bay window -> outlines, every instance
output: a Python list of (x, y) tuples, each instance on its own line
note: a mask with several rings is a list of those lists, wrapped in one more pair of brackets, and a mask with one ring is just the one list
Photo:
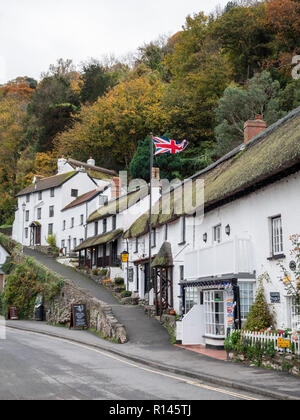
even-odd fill
[(224, 291), (216, 290), (211, 291), (205, 291), (204, 294), (205, 316), (206, 327), (205, 331), (207, 335), (225, 337), (225, 327), (224, 304)]

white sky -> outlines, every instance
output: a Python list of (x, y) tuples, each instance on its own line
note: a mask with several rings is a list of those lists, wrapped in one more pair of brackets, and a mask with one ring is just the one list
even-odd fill
[(213, 11), (217, 5), (225, 6), (229, 0), (54, 0), (0, 0), (0, 84), (17, 77), (25, 75), (39, 79), (41, 73), (47, 71), (50, 64), (54, 64), (60, 58), (71, 58), (76, 65), (92, 57), (100, 59), (104, 55), (112, 54), (118, 57), (124, 56), (131, 52), (136, 51), (137, 47), (156, 39), (163, 34), (171, 35), (181, 29), (187, 15), (197, 13), (201, 11), (208, 13)]

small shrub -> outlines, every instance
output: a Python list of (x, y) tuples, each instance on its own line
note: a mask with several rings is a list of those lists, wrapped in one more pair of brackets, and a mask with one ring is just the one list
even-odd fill
[(121, 286), (119, 285), (124, 285), (124, 279), (121, 277), (116, 277), (114, 281), (115, 283), (115, 285)]
[(99, 276), (105, 277), (107, 275), (108, 271), (108, 269), (106, 268), (102, 268), (99, 273), (101, 275)]
[(132, 292), (125, 290), (121, 292), (122, 297), (131, 297), (132, 293)]

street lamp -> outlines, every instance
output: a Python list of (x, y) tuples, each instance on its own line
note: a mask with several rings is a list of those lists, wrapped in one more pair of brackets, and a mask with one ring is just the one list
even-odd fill
[[(127, 288), (126, 288), (128, 292), (129, 286), (129, 252), (126, 250), (124, 250), (121, 254), (122, 263), (127, 263)], [(127, 246), (128, 248), (128, 244), (127, 242)]]
[(231, 230), (229, 223), (225, 228), (225, 233), (229, 236), (230, 236)]
[(121, 254), (121, 258), (123, 263), (128, 263), (129, 255), (128, 251), (123, 251)]

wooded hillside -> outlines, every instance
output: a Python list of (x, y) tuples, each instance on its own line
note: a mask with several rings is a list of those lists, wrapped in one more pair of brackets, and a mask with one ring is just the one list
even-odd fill
[(117, 170), (126, 168), (134, 178), (148, 178), (149, 133), (170, 136), (177, 140), (187, 139), (190, 144), (186, 151), (175, 156), (161, 156), (155, 159), (155, 165), (161, 168), (163, 177), (184, 178), (201, 169), (243, 141), (243, 122), (257, 114), (261, 114), (269, 126), (292, 109), (300, 105), (300, 81), (292, 77), (292, 58), (300, 53), (300, 0), (268, 0), (263, 2), (230, 1), (222, 11), (206, 16), (203, 12), (187, 17), (181, 31), (168, 38), (163, 37), (139, 48), (133, 61), (124, 63), (118, 60), (103, 62), (93, 59), (76, 69), (71, 60), (59, 60), (44, 73), (39, 83), (29, 77), (20, 77), (0, 87), (0, 225), (11, 224), (14, 217), (15, 193), (30, 183), (34, 174), (47, 176), (55, 173), (57, 157), (62, 155), (84, 161), (92, 155), (98, 165)]

